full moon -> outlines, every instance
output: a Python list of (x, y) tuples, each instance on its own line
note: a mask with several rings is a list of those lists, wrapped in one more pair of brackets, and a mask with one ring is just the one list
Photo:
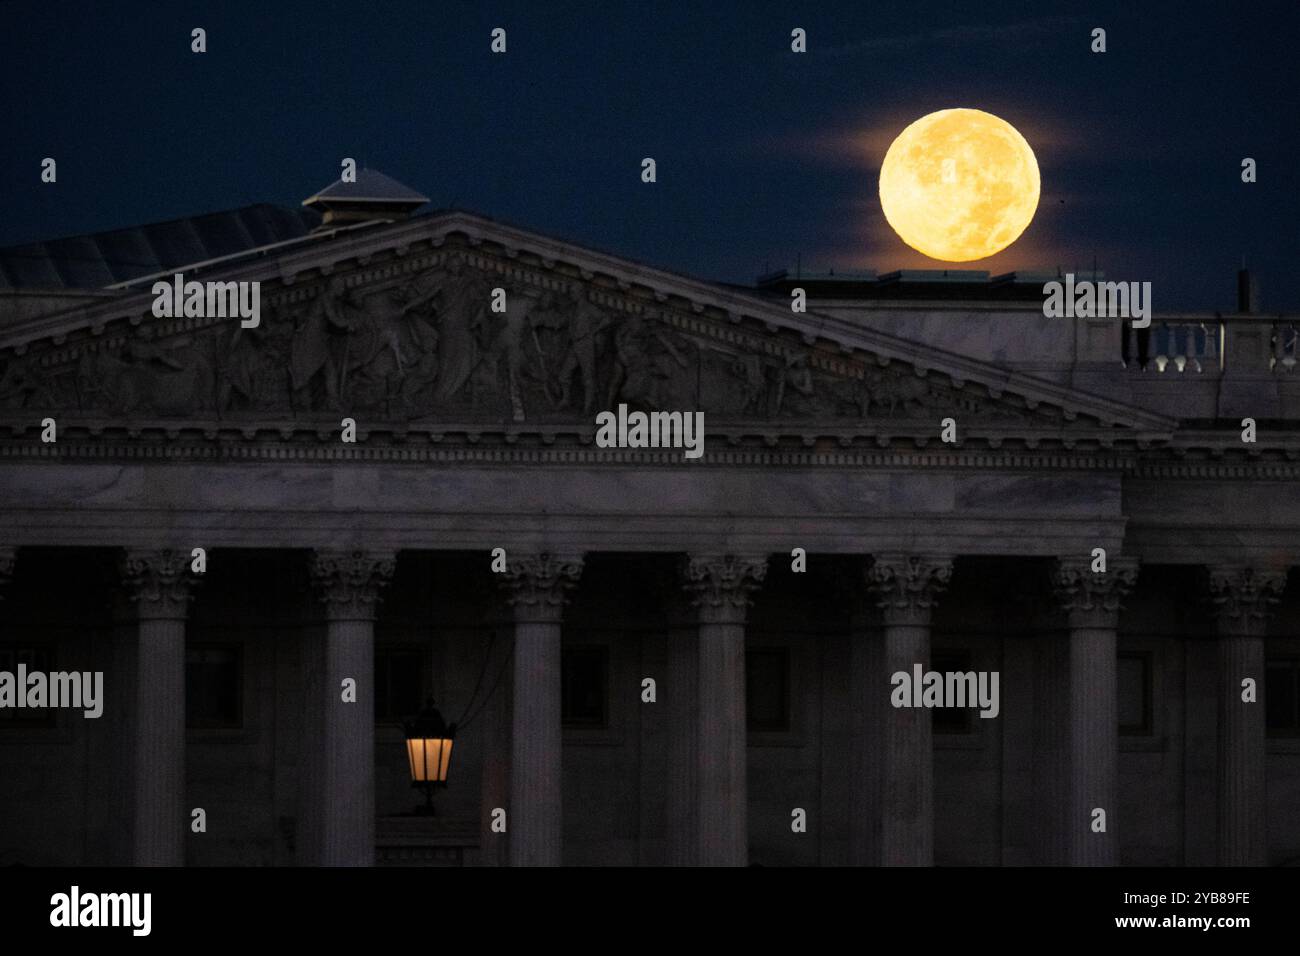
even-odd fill
[(906, 244), (932, 258), (956, 263), (989, 257), (1013, 243), (1032, 221), (1040, 196), (1040, 174), (1033, 151), (1020, 133), (1002, 118), (978, 110), (961, 108), (936, 111), (913, 122), (893, 141), (882, 164), (879, 183), (880, 202), (888, 223)]

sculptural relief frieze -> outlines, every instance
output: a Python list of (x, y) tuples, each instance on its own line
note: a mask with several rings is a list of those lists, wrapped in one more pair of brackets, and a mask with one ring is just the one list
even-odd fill
[[(988, 402), (904, 367), (840, 358), (832, 363), (809, 347), (767, 341), (731, 328), (714, 336), (696, 316), (685, 320), (660, 305), (605, 293), (587, 282), (554, 274), (529, 275), (512, 264), (503, 275), (455, 253), (412, 275), (398, 270), (326, 277), (319, 285), (268, 298), (260, 326), (245, 329), (236, 321), (177, 328), (152, 323), (84, 340), (77, 349), (34, 349), (0, 358), (0, 409), (74, 410), (103, 417), (269, 419), (362, 415), (393, 421), (590, 421), (595, 412), (624, 403), (637, 409), (694, 408), (718, 417), (758, 420), (930, 418), (936, 409), (1016, 417), (1016, 410)], [(493, 287), (506, 288), (508, 305), (504, 313), (491, 308)]]

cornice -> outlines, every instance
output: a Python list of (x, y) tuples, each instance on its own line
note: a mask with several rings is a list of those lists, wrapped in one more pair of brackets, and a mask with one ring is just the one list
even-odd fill
[(855, 428), (781, 423), (711, 422), (702, 461), (686, 461), (679, 449), (600, 449), (593, 444), (594, 426), (563, 423), (514, 426), (490, 423), (359, 423), (357, 444), (342, 444), (337, 421), (121, 421), (111, 420), (61, 421), (58, 443), (41, 443), (38, 422), (0, 419), (0, 461), (161, 462), (231, 463), (250, 462), (321, 462), (530, 464), (560, 466), (676, 466), (680, 467), (757, 466), (1118, 472), (1138, 479), (1300, 479), (1300, 459), (1280, 455), (1175, 457), (1165, 449), (1141, 445), (1137, 439), (1114, 440), (1112, 432), (1063, 436), (1060, 432), (993, 436), (973, 427), (961, 443), (950, 446), (892, 421)]

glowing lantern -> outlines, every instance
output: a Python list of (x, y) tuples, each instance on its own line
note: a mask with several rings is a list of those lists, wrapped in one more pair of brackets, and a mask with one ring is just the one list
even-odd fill
[(452, 748), (456, 724), (446, 725), (431, 696), (418, 716), (404, 723), (407, 751), (413, 788), (423, 789), (426, 796), (426, 804), (415, 812), (433, 815), (432, 794), (435, 787), (446, 786), (452, 754)]

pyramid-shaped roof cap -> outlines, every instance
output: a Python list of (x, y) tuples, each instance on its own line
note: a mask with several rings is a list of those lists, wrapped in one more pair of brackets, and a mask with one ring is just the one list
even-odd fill
[(330, 205), (342, 203), (380, 203), (390, 205), (403, 205), (418, 206), (429, 202), (428, 198), (375, 169), (363, 168), (356, 171), (356, 182), (336, 181), (302, 202), (303, 206)]

